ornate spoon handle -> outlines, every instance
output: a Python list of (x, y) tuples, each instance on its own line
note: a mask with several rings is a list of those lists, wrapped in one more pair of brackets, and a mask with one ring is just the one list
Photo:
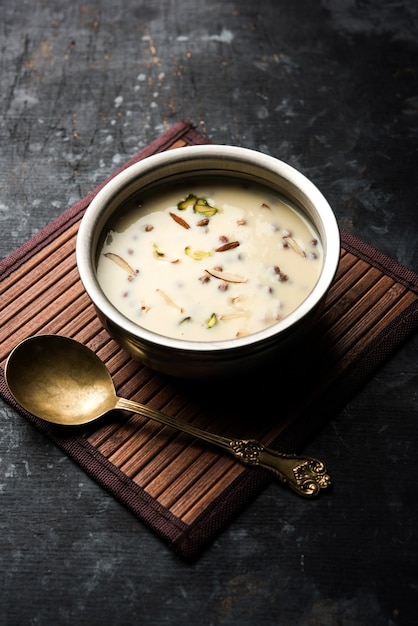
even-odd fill
[(208, 442), (228, 452), (244, 465), (261, 467), (270, 471), (283, 482), (300, 495), (307, 497), (317, 496), (321, 489), (327, 488), (332, 482), (324, 464), (320, 460), (310, 457), (304, 457), (276, 452), (253, 439), (232, 439), (206, 431), (186, 422), (165, 414), (152, 408), (130, 400), (118, 397), (116, 408), (132, 411), (139, 414)]
[(297, 493), (306, 497), (316, 496), (321, 490), (331, 485), (331, 479), (323, 462), (313, 457), (303, 457), (295, 455), (290, 455), (278, 452), (266, 447), (256, 440), (244, 440), (236, 439), (230, 441), (231, 449), (236, 458), (246, 465), (255, 465), (269, 470)]

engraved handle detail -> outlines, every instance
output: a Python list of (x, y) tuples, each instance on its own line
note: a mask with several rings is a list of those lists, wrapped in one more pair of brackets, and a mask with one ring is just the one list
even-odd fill
[(316, 495), (331, 484), (331, 480), (323, 463), (317, 459), (309, 457), (303, 457), (276, 452), (253, 439), (231, 439), (205, 430), (149, 407), (127, 399), (117, 398), (117, 408), (136, 412), (144, 416), (210, 443), (228, 452), (244, 465), (261, 467), (270, 471), (284, 483), (300, 495), (311, 497)]
[(330, 486), (331, 479), (323, 462), (315, 458), (279, 453), (266, 447), (256, 440), (242, 440), (236, 439), (230, 441), (231, 452), (244, 464), (262, 467), (270, 471), (291, 488), (300, 495), (307, 497), (316, 496), (321, 490)]

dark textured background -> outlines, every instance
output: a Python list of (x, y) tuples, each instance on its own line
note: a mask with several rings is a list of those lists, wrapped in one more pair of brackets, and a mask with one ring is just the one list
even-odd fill
[[(0, 251), (2, 258), (84, 195), (171, 124), (185, 117), (213, 141), (257, 149), (285, 160), (310, 177), (332, 204), (341, 226), (418, 272), (417, 163), (418, 111), (418, 4), (412, 0), (235, 0), (122, 1), (2, 0), (0, 11)], [(335, 485), (333, 491), (314, 501), (303, 500), (274, 483), (230, 525), (195, 563), (184, 563), (47, 440), (2, 403), (0, 411), (0, 625), (171, 624), (314, 626), (387, 626), (416, 623), (418, 612), (418, 554), (416, 486), (417, 448), (417, 340), (415, 336), (316, 437), (306, 451), (325, 460)]]

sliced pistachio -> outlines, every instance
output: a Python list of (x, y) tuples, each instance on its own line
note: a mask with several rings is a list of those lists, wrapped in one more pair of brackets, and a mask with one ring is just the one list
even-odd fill
[(181, 260), (180, 259), (176, 259), (172, 257), (168, 257), (158, 246), (158, 245), (154, 243), (153, 245), (155, 254), (156, 256), (159, 260), (163, 260), (172, 263), (177, 263)]
[(161, 250), (159, 248), (157, 245), (157, 244), (154, 243), (153, 245), (155, 253), (158, 257), (164, 257), (165, 255), (165, 253)]
[(178, 311), (183, 312), (183, 308), (177, 305), (164, 291), (160, 289), (156, 289), (156, 292), (165, 300), (168, 305), (172, 307), (177, 309)]
[(205, 269), (206, 272), (212, 276), (226, 282), (235, 283), (243, 283), (247, 282), (247, 278), (242, 276), (221, 271), (214, 269)]
[(177, 208), (180, 210), (185, 210), (189, 207), (194, 205), (196, 203), (197, 199), (195, 195), (193, 194), (189, 194), (185, 199), (181, 201), (177, 204)]
[(190, 322), (192, 317), (188, 316), (184, 318), (179, 322), (179, 325), (184, 324), (182, 323)]
[(195, 260), (201, 260), (210, 256), (212, 252), (208, 251), (198, 251), (200, 250), (193, 251), (190, 246), (186, 246), (184, 250), (185, 254), (191, 258)]
[(217, 322), (217, 318), (216, 313), (212, 313), (212, 315), (210, 316), (206, 322), (206, 324), (207, 328), (211, 328), (215, 326)]
[(211, 217), (215, 215), (218, 211), (216, 207), (210, 205), (205, 198), (198, 198), (195, 203), (193, 207), (194, 211), (207, 217)]
[(301, 248), (297, 242), (289, 235), (283, 237), (284, 242), (288, 244), (291, 248), (294, 251), (300, 255), (300, 256), (305, 257), (306, 255), (305, 251)]
[(174, 213), (170, 212), (170, 215), (175, 222), (181, 226), (186, 229), (190, 229), (190, 225), (182, 218)]
[(124, 258), (117, 254), (115, 253), (109, 252), (104, 254), (105, 257), (111, 260), (115, 263), (122, 269), (127, 272), (129, 276), (134, 277), (137, 273)]

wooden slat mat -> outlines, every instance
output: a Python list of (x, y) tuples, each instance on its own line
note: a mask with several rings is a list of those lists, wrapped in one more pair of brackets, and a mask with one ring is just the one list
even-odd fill
[[(348, 400), (418, 326), (418, 276), (346, 232), (342, 232), (341, 263), (322, 315), (308, 339), (289, 355), (255, 376), (222, 383), (179, 381), (156, 373), (134, 361), (118, 347), (102, 328), (79, 280), (75, 258), (75, 242), (79, 221), (98, 188), (1, 262), (1, 294), (0, 363), (2, 368), (11, 349), (20, 341), (33, 334), (44, 333), (60, 334), (80, 340), (97, 352), (112, 374), (118, 393), (222, 434), (257, 438), (276, 449), (297, 453), (343, 403)], [(91, 476), (125, 505), (183, 557), (195, 557), (249, 500), (255, 497), (271, 478), (264, 470), (246, 468), (212, 447), (139, 416), (115, 413), (86, 428), (68, 429), (45, 423), (17, 407), (7, 391), (2, 374), (0, 385), (1, 396), (57, 444)], [(127, 163), (125, 167), (153, 153), (181, 146), (208, 142), (189, 123), (179, 122)], [(306, 391), (293, 396), (288, 390), (295, 386)]]

